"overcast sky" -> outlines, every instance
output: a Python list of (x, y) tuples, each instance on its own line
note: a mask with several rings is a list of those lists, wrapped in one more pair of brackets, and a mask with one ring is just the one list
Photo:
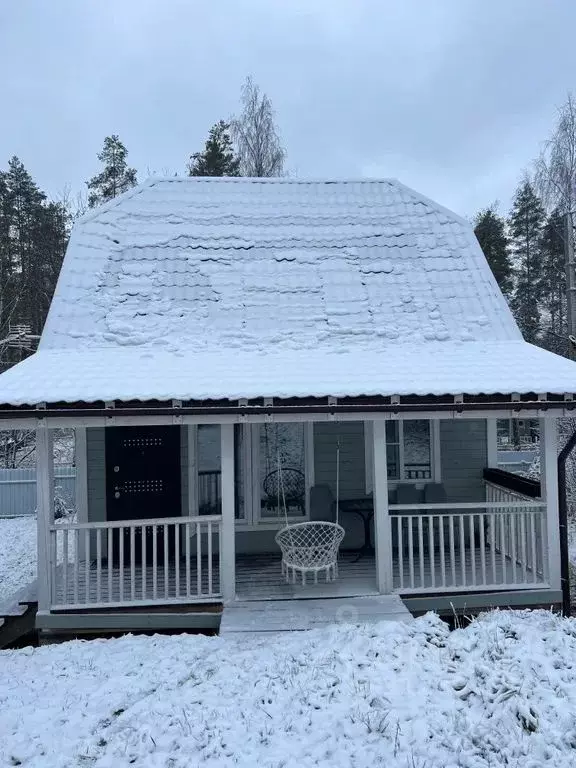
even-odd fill
[(576, 0), (229, 0), (0, 0), (0, 168), (16, 153), (47, 192), (55, 196), (69, 183), (75, 191), (98, 169), (96, 155), (106, 134), (118, 133), (129, 149), (129, 159), (143, 180), (150, 172), (183, 172), (189, 154), (201, 148), (210, 125), (237, 110), (240, 86), (249, 73), (272, 98), (292, 175), (322, 177), (393, 176), (466, 216), (498, 198), (506, 209), (515, 186), (549, 132), (557, 106), (576, 85)]

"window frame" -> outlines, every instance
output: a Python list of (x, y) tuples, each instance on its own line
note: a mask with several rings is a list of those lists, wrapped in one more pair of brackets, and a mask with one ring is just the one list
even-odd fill
[[(390, 443), (386, 445), (398, 446), (399, 478), (388, 478), (388, 487), (395, 488), (399, 484), (410, 483), (416, 485), (422, 485), (441, 481), (440, 442), (439, 419), (415, 419), (429, 422), (430, 448), (430, 478), (404, 478), (405, 459), (404, 423), (408, 420), (402, 419), (393, 419), (398, 425), (398, 442)], [(373, 493), (373, 457), (374, 453), (373, 438), (373, 421), (364, 421), (365, 458), (365, 485), (366, 493)]]
[[(284, 517), (274, 517), (262, 515), (260, 488), (262, 480), (260, 469), (260, 436), (259, 431), (263, 424), (259, 423), (240, 425), (244, 432), (244, 446), (242, 465), (245, 479), (244, 517), (235, 519), (236, 526), (245, 530), (277, 530), (285, 525)], [(304, 463), (305, 485), (305, 515), (288, 516), (288, 521), (292, 523), (310, 521), (310, 490), (314, 483), (314, 441), (313, 422), (304, 422)], [(300, 425), (302, 422), (293, 422)]]

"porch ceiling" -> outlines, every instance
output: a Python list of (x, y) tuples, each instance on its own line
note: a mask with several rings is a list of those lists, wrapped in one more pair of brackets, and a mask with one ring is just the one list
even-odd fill
[(353, 342), (339, 353), (316, 350), (286, 350), (265, 354), (238, 349), (223, 349), (190, 352), (138, 347), (73, 350), (41, 350), (0, 377), (0, 403), (12, 406), (33, 405), (37, 403), (92, 403), (100, 401), (193, 401), (268, 398), (375, 397), (406, 396), (479, 395), (523, 393), (549, 393), (559, 395), (576, 392), (576, 367), (575, 363), (521, 341), (501, 342), (434, 342), (427, 344), (374, 346), (372, 350), (355, 350)]

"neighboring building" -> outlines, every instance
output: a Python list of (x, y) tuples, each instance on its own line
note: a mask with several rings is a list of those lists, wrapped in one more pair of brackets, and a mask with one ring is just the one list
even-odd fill
[[(296, 179), (175, 178), (150, 181), (86, 215), (75, 226), (38, 352), (0, 377), (3, 425), (37, 428), (39, 493), (39, 627), (64, 630), (206, 625), (217, 621), (204, 605), (259, 598), (399, 594), (413, 611), (504, 605), (555, 605), (561, 600), (556, 461), (556, 419), (574, 406), (576, 364), (524, 342), (467, 221), (393, 180), (315, 181)], [(337, 581), (300, 586), (283, 581), (275, 535), (286, 519), (277, 491), (279, 462), (287, 485), (287, 515), (292, 522), (335, 515), (331, 497), (340, 497), (339, 521), (346, 529)], [(539, 419), (542, 483), (503, 474), (497, 468), (497, 419)], [(52, 429), (63, 426), (77, 429), (78, 521), (53, 522)]]

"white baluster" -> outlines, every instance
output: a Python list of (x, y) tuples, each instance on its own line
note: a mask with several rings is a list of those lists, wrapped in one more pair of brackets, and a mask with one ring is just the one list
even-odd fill
[(157, 531), (158, 527), (157, 524), (153, 524), (152, 529), (152, 546), (153, 550), (152, 557), (153, 581), (153, 599), (157, 601), (158, 595), (158, 563), (157, 540)]
[(207, 542), (208, 564), (208, 591), (211, 596), (213, 593), (213, 563), (212, 540), (212, 524), (213, 523), (209, 522), (207, 532)]
[(414, 556), (413, 528), (414, 516), (409, 514), (406, 519), (408, 523), (408, 549), (410, 582), (409, 586), (410, 590), (415, 588), (415, 579)]
[(125, 546), (127, 539), (125, 526), (121, 526), (118, 530), (119, 561), (119, 601), (124, 602), (124, 590)]
[(396, 516), (397, 526), (397, 535), (398, 549), (399, 571), (399, 586), (402, 590), (404, 586), (404, 570), (403, 537), (403, 516)]
[(165, 598), (169, 598), (169, 548), (168, 531), (169, 529), (167, 524), (163, 524), (163, 535), (164, 539), (163, 543), (164, 557), (164, 594)]
[(131, 583), (130, 586), (130, 590), (131, 600), (135, 602), (135, 584), (136, 580), (135, 565), (135, 529), (134, 525), (130, 525), (130, 579)]
[(101, 589), (102, 567), (102, 529), (98, 527), (96, 531), (97, 537), (96, 541), (97, 573), (96, 598), (98, 603), (102, 602), (101, 601)]
[(174, 546), (175, 550), (174, 557), (175, 555), (175, 594), (176, 598), (180, 598), (180, 524), (176, 522), (175, 527), (175, 542)]
[(425, 587), (425, 570), (424, 553), (423, 530), (423, 526), (422, 515), (418, 513), (418, 534), (419, 556), (420, 587)]
[(185, 534), (186, 538), (185, 545), (186, 579), (186, 596), (190, 598), (191, 592), (191, 575), (190, 552), (190, 540), (191, 532), (189, 523), (186, 523), (185, 528)]
[(196, 547), (197, 569), (197, 593), (199, 596), (202, 595), (202, 576), (201, 553), (201, 531), (200, 524), (196, 522)]

